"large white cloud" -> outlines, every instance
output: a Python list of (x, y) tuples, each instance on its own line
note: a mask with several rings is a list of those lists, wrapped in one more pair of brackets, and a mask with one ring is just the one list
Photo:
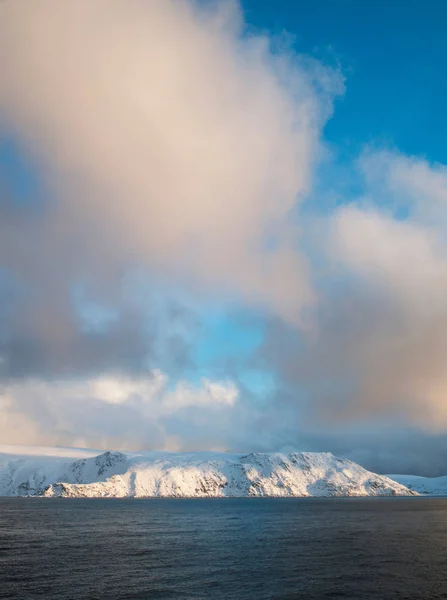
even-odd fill
[[(379, 428), (380, 424), (407, 425), (438, 432), (447, 429), (447, 371), (447, 249), (445, 243), (447, 208), (447, 174), (444, 166), (428, 164), (425, 160), (390, 152), (368, 152), (359, 161), (365, 180), (364, 194), (355, 201), (338, 208), (327, 221), (326, 226), (330, 233), (324, 243), (327, 251), (326, 280), (322, 291), (313, 329), (307, 337), (286, 356), (282, 355), (276, 363), (283, 379), (300, 391), (305, 399), (297, 409), (304, 421), (323, 424), (330, 422), (339, 429), (361, 423)], [(273, 363), (284, 332), (280, 331), (270, 342), (269, 358)]]
[(308, 188), (319, 152), (319, 133), (331, 109), (331, 97), (341, 89), (340, 77), (316, 63), (306, 67), (291, 55), (271, 52), (268, 37), (244, 34), (241, 15), (236, 4), (226, 2), (209, 5), (183, 0), (128, 0), (24, 0), (0, 5), (0, 124), (19, 136), (39, 163), (54, 199), (43, 222), (24, 223), (22, 233), (34, 240), (31, 248), (11, 234), (11, 226), (2, 229), (2, 257), (13, 267), (34, 273), (38, 262), (55, 270), (72, 273), (95, 268), (107, 273), (133, 260), (208, 290), (217, 290), (297, 322), (302, 308), (313, 299), (306, 264), (297, 247), (298, 230), (288, 216)]

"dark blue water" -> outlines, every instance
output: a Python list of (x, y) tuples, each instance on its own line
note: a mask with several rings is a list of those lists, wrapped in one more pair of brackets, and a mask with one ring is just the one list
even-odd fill
[(447, 599), (447, 499), (407, 499), (327, 499), (126, 500), (0, 499), (0, 597), (15, 599), (108, 599), (226, 599), (230, 600), (297, 599)]

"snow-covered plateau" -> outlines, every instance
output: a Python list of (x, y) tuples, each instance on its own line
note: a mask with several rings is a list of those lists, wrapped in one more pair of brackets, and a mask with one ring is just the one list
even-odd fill
[(79, 497), (238, 497), (257, 496), (261, 497), (397, 496), (418, 495), (414, 491), (387, 477), (370, 472), (359, 465), (328, 453), (263, 453), (233, 454), (209, 452), (189, 453), (176, 453), (152, 451), (135, 453), (67, 448), (0, 446), (0, 496)]
[(388, 477), (414, 491), (421, 495), (442, 496), (447, 496), (447, 476), (431, 477), (427, 477), (412, 475), (402, 475), (388, 475)]

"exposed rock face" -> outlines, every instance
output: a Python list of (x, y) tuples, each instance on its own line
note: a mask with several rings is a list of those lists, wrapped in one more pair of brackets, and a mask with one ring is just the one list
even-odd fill
[(253, 454), (147, 452), (139, 453), (108, 452), (67, 463), (56, 456), (51, 460), (46, 456), (8, 457), (3, 454), (0, 463), (0, 495), (17, 496), (74, 497), (240, 497), (257, 496), (261, 497), (314, 496), (396, 496), (417, 495), (414, 491), (384, 476), (375, 474), (350, 461), (336, 457), (329, 453), (257, 453)]

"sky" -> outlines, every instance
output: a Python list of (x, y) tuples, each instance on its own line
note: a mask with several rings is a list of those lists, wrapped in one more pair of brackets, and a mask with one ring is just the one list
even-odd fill
[(124, 449), (255, 451), (332, 451), (382, 473), (447, 474), (447, 146), (445, 142), (447, 81), (446, 8), (439, 1), (265, 0), (75, 0), (6, 0), (0, 4), (0, 435), (2, 442)]

